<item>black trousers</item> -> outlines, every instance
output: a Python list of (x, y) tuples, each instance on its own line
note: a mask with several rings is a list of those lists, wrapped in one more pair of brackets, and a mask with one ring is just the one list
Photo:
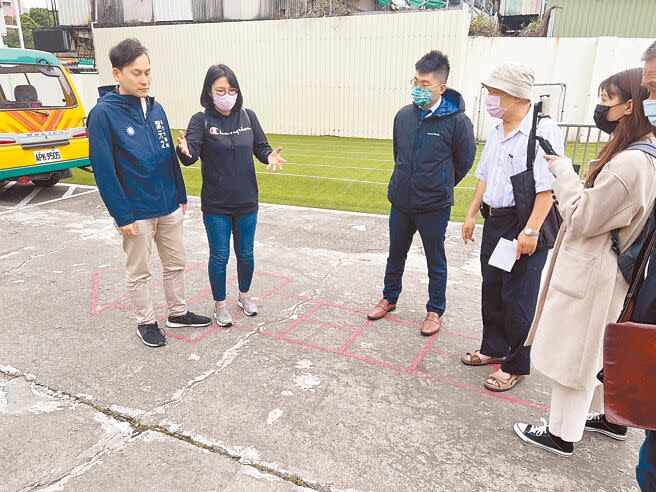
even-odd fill
[(519, 226), (516, 215), (490, 217), (485, 221), (481, 246), (482, 300), (483, 338), (480, 350), (481, 354), (494, 357), (506, 357), (500, 368), (505, 372), (518, 375), (526, 375), (530, 373), (530, 347), (524, 347), (535, 313), (540, 286), (541, 276), (547, 257), (547, 250), (538, 250), (532, 256), (524, 255), (515, 264), (509, 273), (488, 264), (491, 255), (501, 238), (512, 240), (517, 237)]

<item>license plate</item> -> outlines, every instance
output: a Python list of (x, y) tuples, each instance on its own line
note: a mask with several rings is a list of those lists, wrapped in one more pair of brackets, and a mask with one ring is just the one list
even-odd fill
[(36, 164), (48, 163), (53, 162), (58, 162), (62, 160), (61, 154), (58, 149), (52, 149), (39, 151), (34, 152), (35, 160)]

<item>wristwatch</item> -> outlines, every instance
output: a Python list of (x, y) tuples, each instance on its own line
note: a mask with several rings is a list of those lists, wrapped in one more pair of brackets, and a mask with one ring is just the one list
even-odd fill
[(524, 234), (529, 237), (538, 237), (539, 235), (539, 231), (535, 231), (529, 227), (526, 227), (523, 231)]

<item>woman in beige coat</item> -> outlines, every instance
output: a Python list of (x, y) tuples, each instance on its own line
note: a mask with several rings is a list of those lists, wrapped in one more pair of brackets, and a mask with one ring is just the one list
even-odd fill
[(551, 380), (552, 392), (549, 424), (539, 426), (517, 423), (513, 429), (523, 441), (567, 457), (573, 452), (573, 443), (581, 440), (584, 429), (594, 430), (623, 440), (627, 430), (611, 424), (598, 416), (587, 418), (598, 381), (595, 376), (602, 367), (602, 342), (606, 325), (617, 320), (629, 287), (618, 268), (617, 257), (612, 248), (611, 230), (619, 230), (620, 249), (624, 250), (636, 240), (653, 209), (656, 196), (656, 160), (640, 150), (624, 150), (633, 142), (644, 141), (656, 144), (653, 129), (644, 114), (642, 101), (648, 97), (647, 90), (641, 86), (641, 69), (634, 69), (618, 73), (602, 82), (599, 89), (601, 100), (595, 111), (595, 122), (600, 129), (613, 135), (609, 142), (603, 149), (595, 166), (583, 185), (566, 157), (548, 157), (550, 170), (556, 178), (554, 184), (554, 200), (564, 220), (539, 299), (535, 318), (526, 345), (532, 345), (532, 359), (534, 366)]

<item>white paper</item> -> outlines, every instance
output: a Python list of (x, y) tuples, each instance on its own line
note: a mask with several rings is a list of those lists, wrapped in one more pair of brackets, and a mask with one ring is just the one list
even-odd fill
[(517, 247), (518, 247), (517, 240), (510, 241), (504, 238), (501, 238), (490, 258), (489, 265), (498, 268), (507, 272), (511, 271), (516, 261)]

